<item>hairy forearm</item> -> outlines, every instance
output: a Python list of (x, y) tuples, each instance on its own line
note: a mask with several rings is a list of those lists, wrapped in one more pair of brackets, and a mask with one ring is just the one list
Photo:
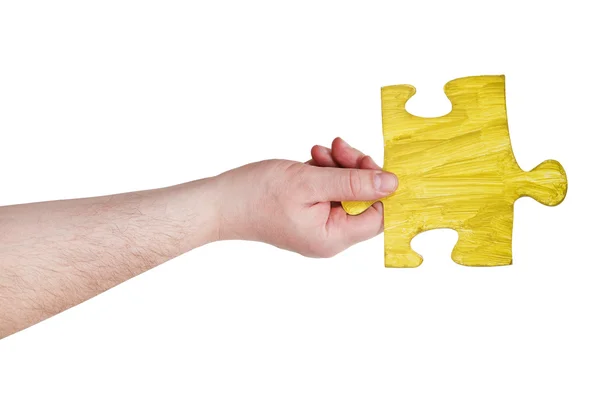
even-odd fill
[(246, 165), (223, 173), (215, 177), (161, 189), (101, 197), (0, 207), (0, 338), (24, 328), (62, 311), (180, 254), (211, 241), (236, 239), (260, 241), (310, 257), (329, 257), (354, 244), (379, 234), (383, 228), (382, 206), (377, 202), (359, 216), (349, 216), (338, 203), (343, 200), (360, 201), (381, 199), (394, 192), (398, 184), (396, 176), (384, 172), (369, 158), (337, 137), (330, 148), (314, 146), (308, 164), (285, 160), (267, 160)]
[(217, 239), (218, 231), (216, 212), (217, 201), (212, 178), (161, 189), (92, 198), (46, 202), (0, 207), (0, 338), (33, 324), (94, 296), (140, 273), (196, 247)]

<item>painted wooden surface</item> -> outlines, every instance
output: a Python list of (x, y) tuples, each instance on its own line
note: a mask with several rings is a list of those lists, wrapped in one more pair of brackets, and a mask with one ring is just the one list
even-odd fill
[[(409, 247), (412, 238), (424, 231), (439, 228), (450, 228), (458, 231), (459, 239), (452, 252), (452, 259), (459, 264), (471, 266), (498, 266), (512, 263), (513, 204), (519, 197), (528, 196), (547, 206), (557, 205), (564, 199), (567, 189), (566, 174), (559, 162), (552, 160), (544, 161), (531, 171), (525, 172), (518, 166), (511, 148), (506, 115), (504, 76), (475, 76), (452, 80), (443, 88), (452, 105), (452, 111), (443, 117), (423, 118), (412, 115), (405, 110), (405, 103), (417, 92), (412, 85), (400, 85), (383, 87), (381, 92), (384, 142), (384, 170), (398, 175), (399, 187), (394, 194), (381, 200), (384, 206), (385, 266), (390, 267), (418, 267), (423, 258)], [(357, 215), (367, 208), (374, 202), (343, 202), (343, 207), (350, 214)]]

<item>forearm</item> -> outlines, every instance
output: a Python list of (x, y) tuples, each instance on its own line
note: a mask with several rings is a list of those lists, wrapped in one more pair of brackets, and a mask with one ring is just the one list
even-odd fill
[(212, 178), (161, 189), (84, 199), (68, 200), (0, 207), (0, 338), (33, 324), (94, 296), (140, 273), (196, 247), (217, 239), (218, 234), (217, 201)]
[(210, 241), (236, 239), (259, 241), (311, 257), (329, 257), (354, 244), (379, 234), (383, 228), (382, 206), (378, 202), (358, 216), (349, 216), (340, 205), (342, 200), (360, 201), (381, 199), (393, 193), (399, 185), (396, 176), (383, 171), (369, 158), (337, 137), (330, 149), (315, 145), (311, 151), (312, 159), (306, 163), (283, 160), (267, 160), (246, 165), (223, 173), (216, 177), (161, 189), (101, 197), (0, 207), (0, 338), (24, 328), (62, 311), (163, 262)]

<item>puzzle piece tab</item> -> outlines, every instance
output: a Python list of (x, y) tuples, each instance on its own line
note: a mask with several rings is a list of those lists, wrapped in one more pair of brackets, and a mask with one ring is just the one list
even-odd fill
[[(405, 104), (417, 92), (412, 85), (384, 86), (381, 91), (384, 144), (384, 170), (398, 175), (399, 187), (395, 193), (381, 200), (384, 208), (385, 267), (418, 267), (423, 258), (410, 248), (411, 239), (421, 232), (438, 228), (450, 228), (458, 231), (459, 239), (452, 252), (452, 258), (456, 263), (469, 266), (492, 266), (512, 264), (513, 203), (520, 197), (528, 196), (547, 206), (557, 205), (564, 199), (567, 189), (567, 178), (561, 163), (548, 159), (527, 173), (520, 169), (514, 157), (510, 142), (506, 113), (504, 76), (476, 76), (456, 79), (447, 83), (443, 88), (453, 107), (449, 114), (435, 118), (425, 118), (414, 116), (406, 111)], [(343, 202), (342, 206), (349, 214), (356, 215), (367, 209), (373, 202)]]

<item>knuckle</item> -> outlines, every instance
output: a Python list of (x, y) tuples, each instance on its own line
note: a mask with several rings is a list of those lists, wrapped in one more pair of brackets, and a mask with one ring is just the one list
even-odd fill
[(318, 249), (319, 257), (322, 258), (331, 258), (338, 254), (340, 251), (335, 243), (333, 243), (330, 241), (322, 241)]
[(332, 244), (332, 243), (326, 240), (321, 240), (319, 241), (314, 241), (307, 245), (307, 250), (304, 255), (311, 257), (320, 258), (330, 258), (334, 256), (340, 252)]
[(284, 176), (284, 181), (288, 183), (291, 189), (295, 192), (303, 194), (311, 194), (314, 190), (314, 186), (311, 181), (309, 174), (306, 168), (302, 168), (303, 165), (299, 166), (301, 167), (297, 166), (288, 169), (285, 178)]
[(299, 195), (311, 197), (316, 193), (316, 189), (314, 184), (310, 178), (307, 173), (300, 173), (295, 178), (295, 192)]
[(338, 251), (332, 248), (328, 248), (324, 250), (323, 251), (321, 257), (324, 258), (331, 258), (338, 254)]
[(332, 248), (324, 246), (316, 250), (315, 254), (320, 258), (331, 258), (337, 254), (337, 251), (335, 251)]
[(359, 197), (363, 189), (362, 182), (360, 174), (358, 170), (348, 170), (348, 185), (349, 195), (354, 198)]

